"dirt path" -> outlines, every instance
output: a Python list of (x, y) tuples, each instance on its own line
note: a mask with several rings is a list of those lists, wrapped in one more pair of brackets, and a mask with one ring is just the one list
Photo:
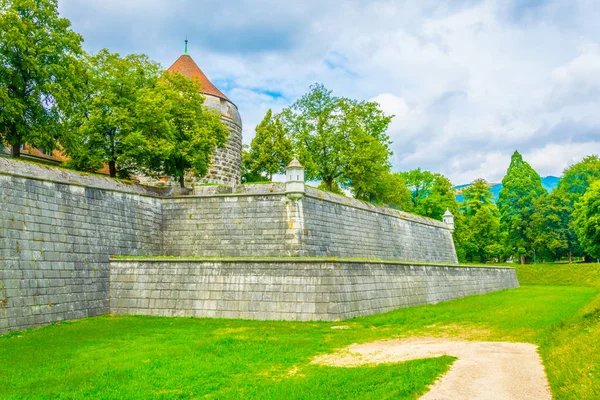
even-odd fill
[(420, 399), (491, 399), (495, 400), (522, 399), (551, 399), (546, 375), (535, 345), (523, 343), (491, 342), (473, 342), (428, 338), (413, 338), (393, 341), (382, 341), (351, 346), (335, 354), (317, 357), (313, 362), (332, 366), (351, 367), (364, 364), (397, 362), (448, 355), (457, 357), (449, 371), (432, 385), (429, 392)]

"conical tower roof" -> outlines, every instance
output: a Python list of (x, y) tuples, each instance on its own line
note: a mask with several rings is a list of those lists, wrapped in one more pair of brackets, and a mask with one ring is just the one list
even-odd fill
[(207, 77), (190, 56), (186, 53), (181, 56), (169, 67), (167, 71), (179, 73), (190, 78), (195, 78), (199, 80), (201, 85), (201, 92), (205, 94), (214, 96), (230, 101)]

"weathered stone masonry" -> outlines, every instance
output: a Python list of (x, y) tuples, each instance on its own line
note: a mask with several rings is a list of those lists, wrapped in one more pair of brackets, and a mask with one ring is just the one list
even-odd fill
[[(448, 299), (518, 285), (513, 270), (503, 269), (442, 268), (416, 265), (423, 261), (452, 264), (457, 262), (450, 232), (442, 223), (310, 189), (302, 200), (289, 200), (282, 184), (242, 186), (237, 194), (169, 197), (169, 193), (115, 180), (0, 158), (0, 334), (12, 330), (38, 326), (52, 322), (108, 313), (138, 313), (161, 315), (239, 316), (257, 318), (332, 319), (371, 313), (400, 306)], [(209, 261), (158, 263), (108, 261), (111, 255), (255, 257), (254, 261), (216, 263)], [(310, 262), (294, 260), (258, 261), (256, 257), (279, 257), (284, 256), (309, 256), (374, 258), (412, 261), (414, 265), (400, 265), (321, 261)], [(323, 304), (328, 290), (330, 305)], [(419, 287), (425, 276), (429, 283)]]
[[(110, 256), (116, 254), (154, 255), (161, 250), (161, 204), (158, 198), (137, 194), (143, 192), (140, 187), (133, 187), (105, 178), (93, 177), (22, 163), (0, 158), (0, 289), (0, 332), (37, 326), (55, 321), (104, 314), (109, 311), (108, 293), (109, 289), (108, 261)], [(92, 183), (98, 187), (80, 186), (84, 183)]]
[(336, 320), (389, 311), (395, 308), (434, 303), (475, 294), (482, 294), (500, 289), (519, 287), (512, 268), (454, 267), (375, 261), (300, 260), (293, 261), (275, 260), (265, 261), (239, 260), (155, 259), (151, 260), (113, 260), (111, 264), (111, 312), (117, 314), (139, 314), (165, 316), (185, 316), (260, 319), (315, 320)]
[(304, 199), (294, 201), (285, 196), (285, 184), (250, 185), (243, 193), (228, 195), (214, 193), (215, 187), (200, 188), (199, 193), (209, 193), (201, 196), (163, 199), (164, 229), (164, 255), (175, 256), (325, 256), (351, 258), (374, 258), (411, 261), (457, 263), (456, 255), (451, 233), (443, 223), (414, 215), (380, 207), (309, 188)]

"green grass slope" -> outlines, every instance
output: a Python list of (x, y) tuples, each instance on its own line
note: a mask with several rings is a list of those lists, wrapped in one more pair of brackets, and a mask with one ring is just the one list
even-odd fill
[[(597, 266), (577, 265), (578, 277), (572, 278), (572, 265), (548, 265), (544, 266), (516, 266), (523, 287), (433, 305), (396, 310), (388, 313), (338, 322), (283, 322), (125, 316), (101, 316), (0, 336), (0, 398), (227, 398), (270, 399), (280, 398), (303, 399), (345, 398), (416, 398), (426, 391), (428, 386), (451, 365), (453, 358), (445, 357), (394, 364), (353, 368), (335, 368), (310, 364), (313, 357), (351, 344), (396, 337), (421, 336), (437, 336), (479, 340), (497, 340), (531, 342), (539, 345), (554, 396), (559, 399), (600, 399), (600, 289)], [(348, 329), (331, 329), (344, 324)]]

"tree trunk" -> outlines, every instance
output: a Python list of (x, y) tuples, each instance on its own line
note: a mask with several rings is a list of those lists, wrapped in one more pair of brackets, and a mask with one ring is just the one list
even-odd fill
[(11, 149), (11, 156), (15, 158), (16, 158), (20, 157), (21, 153), (20, 152), (21, 143), (21, 139), (20, 137), (12, 144)]
[(326, 189), (331, 192), (332, 190), (333, 178), (325, 178), (324, 180), (326, 185)]
[(185, 188), (184, 176), (182, 174), (180, 177), (179, 175), (179, 180), (180, 186), (181, 188)]
[(116, 162), (113, 160), (108, 162), (109, 169), (109, 173), (112, 178), (116, 177)]
[(572, 264), (572, 253), (573, 252), (569, 251), (569, 264)]
[(524, 255), (520, 256), (520, 264), (526, 264), (526, 259)]

